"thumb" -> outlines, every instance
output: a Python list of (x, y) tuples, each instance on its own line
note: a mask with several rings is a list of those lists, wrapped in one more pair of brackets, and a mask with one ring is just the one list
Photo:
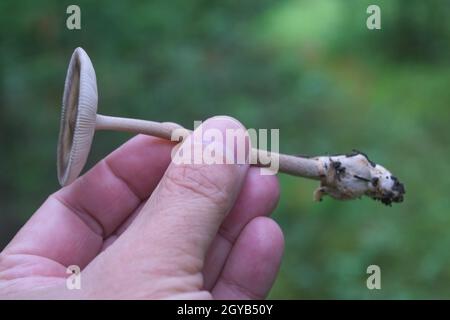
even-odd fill
[[(249, 148), (249, 139), (244, 127), (237, 121), (228, 117), (215, 117), (206, 121), (189, 136), (181, 145), (159, 184), (133, 224), (127, 231), (129, 240), (136, 245), (143, 243), (136, 252), (146, 255), (159, 263), (166, 261), (168, 265), (175, 267), (185, 264), (191, 271), (201, 271), (206, 253), (216, 234), (223, 220), (232, 207), (239, 193), (248, 169), (246, 158)], [(216, 162), (212, 165), (208, 155), (213, 155)], [(217, 164), (217, 160), (222, 160), (223, 164)], [(236, 158), (244, 153), (244, 158)], [(236, 164), (237, 160), (241, 160), (240, 164)], [(225, 164), (228, 160), (233, 164)], [(181, 157), (187, 161), (180, 161)]]

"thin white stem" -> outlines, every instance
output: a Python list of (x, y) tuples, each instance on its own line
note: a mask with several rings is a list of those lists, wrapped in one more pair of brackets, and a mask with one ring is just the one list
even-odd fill
[[(127, 132), (139, 134), (139, 133), (153, 136), (168, 140), (172, 140), (172, 132), (176, 129), (185, 129), (181, 126), (174, 123), (164, 123), (152, 121), (136, 119), (108, 116), (97, 114), (96, 123), (96, 130), (107, 130)], [(321, 175), (320, 164), (316, 159), (305, 158), (282, 154), (279, 154), (263, 150), (252, 148), (252, 154), (251, 163), (260, 166), (268, 166), (268, 164), (262, 164), (260, 160), (262, 157), (270, 159), (279, 158), (279, 171), (292, 175), (319, 180)], [(192, 131), (186, 129), (186, 136)]]
[(171, 140), (172, 131), (175, 129), (183, 128), (177, 124), (167, 123), (163, 124), (163, 123), (145, 120), (127, 118), (107, 116), (103, 115), (97, 114), (96, 121), (96, 130), (106, 130), (127, 132), (139, 134), (140, 133), (157, 137), (164, 139)]
[[(329, 156), (322, 156), (310, 158), (269, 152), (252, 148), (250, 163), (261, 167), (269, 167), (270, 163), (265, 163), (260, 159), (278, 159), (278, 168), (280, 172), (316, 180), (320, 180), (320, 187), (314, 192), (315, 200), (321, 200), (324, 195), (329, 195), (337, 199), (353, 199), (365, 195), (389, 205), (393, 202), (403, 202), (404, 187), (387, 169), (370, 161), (367, 156), (359, 152), (347, 155)], [(96, 129), (131, 132), (136, 134), (141, 133), (165, 139), (172, 140), (172, 132), (176, 129), (184, 129), (181, 139), (185, 138), (192, 132), (175, 123), (163, 123), (143, 120), (97, 115), (96, 122)]]

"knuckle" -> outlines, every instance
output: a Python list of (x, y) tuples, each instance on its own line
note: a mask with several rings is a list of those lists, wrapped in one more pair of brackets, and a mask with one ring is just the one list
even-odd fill
[(231, 171), (233, 170), (226, 168), (233, 166), (220, 165), (220, 169), (215, 165), (175, 165), (168, 170), (164, 181), (165, 183), (164, 187), (170, 192), (189, 197), (193, 200), (199, 198), (206, 199), (216, 205), (221, 206), (227, 205), (229, 193), (233, 186), (233, 181), (236, 174)]

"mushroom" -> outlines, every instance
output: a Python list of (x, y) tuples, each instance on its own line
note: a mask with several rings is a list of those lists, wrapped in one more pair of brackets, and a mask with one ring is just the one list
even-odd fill
[[(174, 130), (182, 130), (182, 139), (192, 132), (177, 124), (108, 116), (97, 114), (97, 107), (98, 97), (95, 71), (88, 55), (82, 48), (76, 48), (71, 58), (67, 73), (64, 90), (57, 155), (57, 163), (58, 179), (61, 186), (65, 186), (73, 182), (79, 175), (86, 163), (91, 146), (95, 130), (105, 130), (124, 131), (134, 133), (141, 133), (170, 140)], [(320, 186), (314, 193), (315, 200), (321, 200), (324, 194), (340, 200), (353, 199), (366, 195), (387, 205), (393, 202), (402, 202), (405, 191), (404, 186), (385, 168), (372, 162), (365, 154), (356, 151), (347, 155), (308, 157), (287, 155), (252, 149), (250, 163), (259, 166), (265, 166), (261, 160), (263, 154), (270, 159), (277, 158), (279, 163), (279, 171), (292, 175), (321, 181)]]

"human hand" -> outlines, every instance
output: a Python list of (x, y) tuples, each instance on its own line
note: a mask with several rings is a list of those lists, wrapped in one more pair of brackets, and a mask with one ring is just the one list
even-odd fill
[[(73, 183), (51, 195), (18, 233), (0, 255), (0, 298), (63, 299), (208, 299), (212, 298), (227, 299), (264, 298), (273, 284), (283, 253), (283, 235), (277, 224), (267, 217), (275, 207), (280, 194), (276, 176), (260, 175), (259, 169), (245, 165), (176, 165), (170, 162), (173, 143), (141, 135), (130, 140)], [(66, 286), (68, 265), (78, 265), (81, 269), (81, 290), (68, 290)], [(236, 128), (242, 126), (229, 118), (217, 117), (204, 122), (203, 128)]]

